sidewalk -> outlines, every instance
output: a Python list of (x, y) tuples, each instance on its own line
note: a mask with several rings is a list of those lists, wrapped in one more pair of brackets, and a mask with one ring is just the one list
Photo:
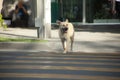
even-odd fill
[[(97, 53), (120, 53), (120, 35), (117, 31), (117, 34), (115, 31), (111, 32), (110, 30), (110, 33), (108, 29), (108, 31), (101, 32), (103, 31), (97, 31), (83, 30), (79, 30), (81, 31), (76, 31), (75, 34), (75, 40), (74, 47), (73, 51), (76, 52), (80, 52)], [(49, 41), (45, 43), (29, 43), (19, 42), (15, 42), (9, 43), (11, 42), (4, 43), (0, 43), (0, 51), (7, 51), (5, 50), (12, 51), (19, 51), (17, 50), (22, 51), (47, 51), (62, 52), (62, 46), (58, 36), (58, 32), (57, 30), (53, 30), (51, 31), (52, 35), (52, 38), (47, 40)], [(8, 30), (7, 31), (3, 31), (0, 27), (0, 36), (3, 36), (15, 38), (28, 38), (37, 39), (37, 30), (35, 29), (30, 29), (14, 28), (8, 28)]]

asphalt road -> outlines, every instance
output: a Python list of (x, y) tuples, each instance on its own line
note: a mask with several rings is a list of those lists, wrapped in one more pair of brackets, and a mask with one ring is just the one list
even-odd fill
[(0, 51), (0, 80), (120, 80), (120, 54), (105, 54), (85, 53), (70, 53), (66, 54), (50, 52), (24, 52), (10, 51), (12, 52), (6, 51)]

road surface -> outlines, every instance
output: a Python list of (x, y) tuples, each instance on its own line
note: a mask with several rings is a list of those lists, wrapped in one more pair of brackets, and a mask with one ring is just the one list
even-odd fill
[(109, 54), (101, 53), (103, 54), (97, 53), (78, 53), (80, 52), (64, 54), (60, 53), (50, 52), (27, 52), (7, 51), (0, 51), (0, 80), (120, 80), (120, 54)]

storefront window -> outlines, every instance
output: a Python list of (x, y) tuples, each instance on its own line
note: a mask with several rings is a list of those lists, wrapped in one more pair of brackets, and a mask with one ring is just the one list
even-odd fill
[[(55, 22), (55, 20), (60, 19), (58, 18), (64, 19), (68, 18), (71, 22), (81, 22), (79, 23), (83, 22), (83, 19), (85, 19), (85, 23), (112, 23), (110, 22), (115, 23), (120, 23), (120, 18), (118, 18), (118, 15), (120, 15), (120, 14), (116, 13), (118, 14), (114, 14), (112, 12), (112, 7), (113, 5), (111, 1), (113, 0), (86, 0), (84, 4), (83, 0), (52, 0), (52, 21)], [(84, 12), (84, 16), (83, 14)]]
[[(112, 7), (113, 5), (111, 1), (113, 0), (94, 0), (94, 7), (93, 5), (94, 9), (94, 14), (93, 19), (94, 17), (94, 23), (119, 23), (120, 21), (118, 18), (118, 14), (113, 14), (112, 11)], [(99, 3), (99, 4), (98, 5), (98, 3)]]
[[(52, 9), (53, 7), (52, 12), (54, 15), (53, 14), (52, 19), (59, 18), (57, 19), (61, 18), (64, 19), (68, 18), (70, 21), (75, 22), (82, 22), (82, 10), (83, 12), (82, 7), (82, 0), (52, 0)], [(53, 12), (57, 11), (56, 14)], [(57, 7), (56, 5), (57, 3)], [(57, 9), (59, 10), (56, 10)], [(58, 17), (55, 17), (56, 16)], [(54, 23), (54, 20), (53, 21)]]
[(63, 16), (64, 18), (68, 18), (70, 21), (75, 22), (82, 22), (82, 0), (62, 0), (63, 4)]
[[(94, 14), (94, 19), (111, 19), (112, 18), (111, 9), (111, 3), (107, 0), (101, 0), (97, 1), (97, 0), (94, 2), (94, 8), (95, 6), (94, 11), (95, 16)], [(99, 3), (99, 4), (98, 5), (98, 3)]]

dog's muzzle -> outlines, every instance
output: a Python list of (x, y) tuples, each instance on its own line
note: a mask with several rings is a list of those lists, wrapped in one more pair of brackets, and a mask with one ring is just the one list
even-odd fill
[(61, 29), (63, 33), (67, 33), (68, 28), (66, 26), (65, 28), (61, 28)]

